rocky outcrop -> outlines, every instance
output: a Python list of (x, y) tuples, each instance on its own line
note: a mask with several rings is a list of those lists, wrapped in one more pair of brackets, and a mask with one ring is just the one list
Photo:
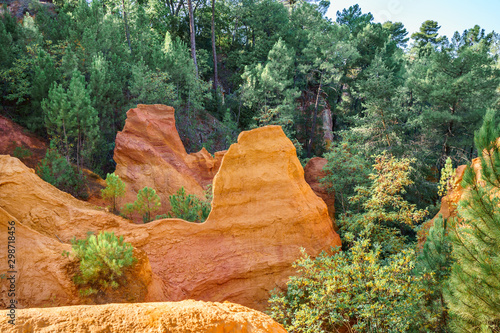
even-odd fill
[[(45, 156), (48, 146), (47, 142), (31, 133), (26, 129), (7, 118), (0, 116), (0, 155), (10, 155), (19, 158), (25, 164), (31, 168), (36, 168), (40, 162)], [(87, 179), (86, 183), (88, 196), (87, 202), (103, 207), (107, 206), (107, 202), (101, 198), (101, 189), (105, 188), (106, 184), (102, 178), (88, 169), (81, 169)]]
[(146, 303), (124, 304), (111, 304), (96, 306), (73, 306), (54, 308), (40, 308), (18, 310), (15, 327), (8, 323), (5, 309), (0, 312), (0, 332), (12, 332), (129, 332), (133, 333), (154, 332), (187, 333), (286, 333), (283, 327), (264, 314), (237, 304), (202, 302), (189, 300), (175, 303)]
[(127, 118), (123, 131), (117, 133), (114, 159), (117, 164), (115, 173), (127, 184), (127, 191), (123, 202), (133, 202), (136, 198), (137, 192), (146, 186), (154, 188), (161, 199), (162, 207), (160, 213), (164, 213), (170, 209), (169, 196), (176, 193), (179, 188), (184, 187), (187, 193), (196, 195), (204, 199), (204, 191), (207, 185), (211, 183), (220, 166), (224, 152), (216, 152), (214, 158), (204, 147), (200, 152), (187, 154), (175, 126), (174, 108), (162, 105), (138, 105), (137, 108), (131, 109), (127, 112)]
[(45, 155), (47, 147), (47, 143), (28, 132), (22, 127), (7, 118), (0, 116), (0, 154), (15, 156), (21, 158), (24, 163), (30, 167), (34, 168), (37, 164)]
[[(15, 249), (14, 267), (8, 267), (8, 252), (7, 243), (4, 239), (0, 240), (0, 258), (1, 262), (0, 271), (10, 277), (9, 271), (16, 270), (14, 291), (19, 308), (34, 306), (53, 306), (77, 304), (87, 304), (117, 302), (136, 302), (148, 300), (147, 295), (150, 288), (154, 291), (157, 281), (153, 282), (153, 276), (147, 255), (141, 250), (135, 249), (134, 254), (138, 261), (124, 272), (120, 287), (104, 295), (100, 294), (87, 298), (81, 298), (77, 288), (72, 281), (78, 263), (74, 260), (70, 260), (62, 255), (63, 251), (71, 251), (71, 246), (55, 238), (44, 235), (26, 226), (0, 207), (0, 228), (5, 231), (14, 230), (12, 236), (16, 238), (10, 249)], [(0, 281), (0, 303), (5, 309), (10, 300), (11, 281), (3, 277)], [(7, 232), (2, 234), (3, 238), (7, 238)], [(13, 226), (15, 229), (6, 229)]]
[(334, 194), (328, 192), (324, 187), (320, 180), (326, 176), (326, 174), (323, 170), (323, 167), (327, 164), (327, 160), (325, 158), (315, 157), (308, 161), (304, 169), (305, 179), (306, 181), (317, 196), (323, 199), (326, 204), (328, 208), (329, 215), (332, 221), (333, 226), (337, 231), (337, 227), (335, 221), (335, 198)]
[[(206, 222), (201, 224), (190, 223), (179, 219), (166, 219), (138, 225), (82, 202), (44, 182), (30, 169), (25, 166), (17, 159), (7, 156), (0, 156), (0, 207), (30, 233), (24, 239), (36, 245), (43, 241), (51, 246), (52, 255), (33, 258), (30, 253), (19, 253), (18, 260), (25, 263), (20, 268), (19, 288), (23, 288), (19, 301), (23, 307), (44, 306), (49, 295), (41, 295), (38, 290), (47, 285), (54, 289), (50, 294), (61, 295), (58, 305), (73, 304), (69, 282), (62, 272), (49, 267), (61, 267), (63, 258), (60, 254), (74, 236), (81, 239), (90, 231), (110, 230), (122, 236), (136, 248), (147, 253), (152, 273), (143, 301), (177, 301), (191, 298), (209, 301), (230, 301), (261, 310), (266, 308), (270, 290), (283, 285), (295, 271), (291, 265), (300, 255), (301, 247), (313, 256), (340, 244), (340, 239), (333, 229), (326, 204), (314, 193), (304, 179), (304, 174), (293, 145), (278, 126), (271, 126), (242, 133), (224, 156), (221, 167), (213, 181), (213, 208)], [(0, 264), (5, 265), (6, 239), (0, 240)], [(46, 269), (37, 269), (43, 258)]]

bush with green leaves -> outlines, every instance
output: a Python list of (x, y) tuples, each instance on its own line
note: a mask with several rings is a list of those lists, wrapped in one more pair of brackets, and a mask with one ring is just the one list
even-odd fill
[(69, 163), (62, 155), (58, 153), (52, 141), (50, 147), (47, 151), (45, 158), (41, 160), (35, 172), (45, 181), (51, 184), (61, 190), (71, 194), (76, 197), (83, 199), (89, 198), (85, 185), (85, 177), (83, 173)]
[(130, 220), (132, 220), (132, 215), (135, 211), (135, 208), (134, 203), (127, 203), (122, 207), (121, 212), (121, 216), (122, 216)]
[(17, 146), (15, 147), (13, 152), (13, 156), (21, 160), (25, 159), (23, 158), (31, 157), (33, 154), (29, 148), (22, 145), (21, 146)]
[(186, 194), (184, 187), (181, 187), (176, 194), (169, 196), (171, 207), (171, 211), (167, 215), (168, 218), (178, 218), (183, 219), (187, 221), (200, 223), (205, 221), (209, 214), (211, 209), (211, 200), (202, 201), (193, 194)]
[(125, 184), (120, 178), (120, 177), (114, 173), (108, 173), (106, 179), (106, 188), (101, 189), (101, 194), (102, 198), (107, 200), (111, 200), (112, 205), (113, 213), (118, 213), (116, 202), (117, 198), (125, 196)]
[(72, 241), (72, 249), (75, 256), (79, 261), (80, 272), (74, 278), (75, 283), (82, 286), (79, 293), (84, 296), (98, 293), (100, 291), (104, 291), (110, 287), (115, 288), (119, 287), (118, 278), (122, 276), (126, 268), (134, 264), (136, 260), (133, 255), (133, 248), (131, 244), (124, 241), (123, 236), (118, 237), (112, 232), (101, 232), (96, 236), (92, 233), (85, 239), (78, 240), (74, 237)]
[(273, 291), (270, 300), (269, 314), (284, 326), (288, 332), (299, 333), (317, 333), (336, 332), (343, 327), (349, 332), (404, 332), (416, 324), (418, 306), (423, 293), (420, 287), (420, 278), (412, 275), (415, 254), (413, 250), (407, 249), (382, 260), (380, 249), (372, 247), (368, 239), (356, 241), (351, 249), (331, 255), (323, 253), (315, 259), (304, 254), (294, 265), (299, 275), (291, 277), (284, 292)]

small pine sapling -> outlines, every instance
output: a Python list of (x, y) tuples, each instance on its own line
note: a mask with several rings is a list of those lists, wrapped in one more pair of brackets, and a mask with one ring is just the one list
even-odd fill
[(211, 205), (210, 194), (206, 193), (207, 201), (202, 201), (192, 194), (187, 195), (183, 186), (177, 192), (177, 193), (169, 197), (170, 203), (172, 208), (171, 209), (167, 216), (170, 218), (180, 218), (192, 222), (198, 222), (200, 223), (205, 221), (209, 214), (211, 209)]
[(106, 183), (107, 185), (105, 189), (101, 189), (101, 194), (103, 199), (110, 200), (112, 204), (112, 209), (113, 213), (118, 214), (117, 203), (116, 205), (117, 198), (125, 196), (125, 183), (121, 180), (119, 176), (114, 173), (108, 173), (106, 179)]
[[(80, 272), (75, 276), (74, 280), (76, 284), (84, 286), (80, 291), (81, 296), (86, 296), (97, 293), (99, 290), (104, 291), (109, 287), (116, 288), (119, 286), (117, 279), (122, 276), (125, 268), (134, 264), (136, 260), (133, 255), (133, 248), (131, 244), (124, 241), (123, 236), (118, 237), (112, 232), (101, 232), (96, 236), (91, 234), (85, 239), (76, 240), (74, 237), (72, 241), (72, 249), (75, 256), (80, 262), (79, 264)], [(68, 255), (66, 252), (62, 255)]]
[(137, 193), (137, 199), (134, 203), (134, 207), (137, 212), (143, 216), (143, 222), (146, 223), (152, 221), (152, 214), (160, 209), (161, 205), (161, 200), (154, 189), (146, 186)]

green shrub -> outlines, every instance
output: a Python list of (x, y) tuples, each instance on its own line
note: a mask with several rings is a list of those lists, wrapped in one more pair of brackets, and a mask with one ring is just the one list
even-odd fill
[(124, 205), (121, 210), (121, 215), (126, 218), (130, 220), (132, 220), (132, 215), (135, 211), (135, 208), (133, 203), (128, 203)]
[(45, 158), (41, 160), (36, 169), (36, 173), (45, 181), (51, 184), (61, 190), (71, 194), (74, 196), (86, 200), (88, 196), (85, 185), (85, 177), (83, 172), (77, 170), (77, 168), (71, 165), (62, 155), (58, 153), (51, 141), (51, 147), (47, 150)]
[(355, 242), (353, 247), (348, 251), (339, 252), (332, 256), (323, 254), (314, 259), (304, 254), (293, 266), (298, 269), (298, 275), (290, 278), (285, 292), (273, 291), (270, 300), (269, 314), (284, 326), (288, 332), (307, 333), (337, 332), (342, 327), (347, 328), (346, 332), (405, 332), (415, 323), (419, 303), (423, 294), (419, 287), (421, 278), (410, 275), (414, 265), (414, 251), (404, 250), (383, 260), (378, 249), (373, 249), (368, 239)]
[(28, 157), (32, 156), (32, 152), (27, 148), (23, 146), (16, 146), (15, 149), (14, 147), (13, 156), (21, 160), (27, 157)]
[(72, 241), (72, 247), (75, 257), (80, 261), (79, 265), (80, 273), (75, 276), (74, 280), (76, 284), (84, 286), (80, 291), (81, 295), (86, 296), (97, 293), (99, 289), (103, 291), (110, 287), (115, 288), (119, 286), (117, 280), (123, 273), (125, 268), (134, 264), (136, 260), (133, 255), (133, 248), (131, 244), (124, 241), (123, 236), (118, 237), (112, 232), (101, 232), (97, 236), (90, 234), (86, 239), (76, 240), (76, 237)]
[(192, 194), (186, 195), (184, 187), (181, 187), (176, 194), (169, 196), (171, 207), (171, 211), (167, 215), (168, 218), (178, 218), (183, 219), (187, 221), (200, 223), (205, 221), (209, 214), (211, 209), (211, 202), (210, 198), (211, 192), (206, 194), (207, 198), (206, 201), (202, 201)]

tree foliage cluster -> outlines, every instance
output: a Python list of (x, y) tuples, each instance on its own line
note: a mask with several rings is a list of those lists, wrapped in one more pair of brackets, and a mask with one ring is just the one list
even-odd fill
[[(324, 17), (329, 2), (282, 2), (275, 0), (241, 1), (217, 1), (153, 0), (149, 1), (69, 0), (56, 1), (53, 9), (34, 0), (30, 5), (31, 17), (28, 12), (19, 23), (7, 9), (0, 22), (0, 85), (3, 113), (41, 135), (56, 141), (58, 152), (79, 169), (84, 166), (104, 176), (115, 168), (112, 158), (115, 135), (123, 126), (127, 109), (139, 103), (161, 103), (176, 106), (179, 128), (190, 150), (205, 147), (224, 149), (233, 142), (239, 131), (269, 124), (280, 124), (295, 144), (302, 159), (320, 155), (348, 139), (358, 146), (366, 158), (386, 150), (398, 157), (414, 157), (420, 162), (417, 168), (423, 179), (436, 173), (450, 156), (454, 162), (466, 161), (475, 154), (472, 137), (487, 109), (497, 103), (500, 74), (497, 57), (499, 37), (476, 26), (448, 38), (439, 35), (439, 24), (434, 21), (426, 21), (410, 40), (408, 32), (400, 22), (374, 23), (371, 13), (363, 13), (358, 4), (337, 13), (336, 22)], [(200, 137), (194, 130), (206, 111), (219, 120), (212, 137)], [(436, 190), (422, 180), (415, 196), (431, 196)]]
[[(157, 216), (157, 218), (179, 218), (191, 222), (203, 223), (207, 219), (211, 209), (211, 199), (207, 196), (205, 200), (201, 200), (196, 196), (192, 194), (187, 194), (183, 186), (173, 195), (169, 196), (169, 199), (171, 207), (171, 211), (164, 216)], [(211, 190), (210, 187), (207, 192)]]
[[(153, 218), (153, 214), (161, 209), (161, 200), (154, 189), (147, 186), (137, 192), (137, 199), (132, 203), (125, 203), (121, 209), (121, 214), (126, 217), (131, 218), (132, 214), (136, 213), (141, 215), (144, 223), (163, 218), (179, 218), (187, 221), (200, 223), (206, 220), (211, 210), (211, 187), (210, 185), (205, 194), (205, 200), (201, 200), (196, 196), (192, 194), (187, 194), (183, 186), (177, 192), (169, 197), (171, 209), (167, 214), (157, 215)], [(103, 199), (108, 200), (111, 204), (110, 208), (114, 214), (120, 214), (118, 199), (126, 194), (126, 185), (115, 172), (107, 175), (106, 180), (106, 187), (100, 191)]]
[[(291, 332), (335, 332), (341, 330), (362, 332), (500, 332), (499, 304), (500, 290), (499, 280), (500, 212), (500, 148), (497, 141), (500, 136), (500, 122), (497, 110), (489, 109), (482, 126), (475, 134), (476, 147), (481, 153), (481, 172), (477, 173), (470, 165), (466, 170), (461, 184), (469, 193), (458, 203), (458, 217), (445, 219), (441, 215), (435, 218), (421, 250), (412, 239), (416, 228), (425, 215), (425, 211), (419, 210), (403, 198), (404, 189), (410, 185), (411, 160), (404, 158), (398, 159), (385, 153), (374, 157), (373, 173), (368, 176), (371, 186), (358, 186), (350, 200), (359, 203), (339, 216), (340, 233), (343, 243), (343, 251), (332, 249), (333, 253), (323, 253), (315, 259), (305, 254), (294, 264), (298, 274), (290, 278), (284, 290), (275, 290), (270, 299), (269, 313)], [(444, 195), (455, 187), (451, 159), (447, 159), (440, 183), (440, 194)]]

